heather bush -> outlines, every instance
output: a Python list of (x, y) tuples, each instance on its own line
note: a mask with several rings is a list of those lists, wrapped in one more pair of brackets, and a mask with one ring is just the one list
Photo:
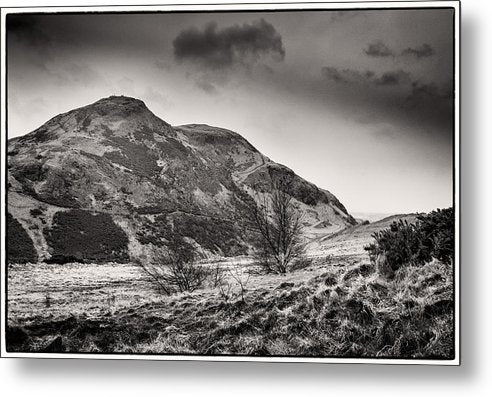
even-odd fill
[(76, 262), (106, 262), (110, 261), (125, 262), (129, 259), (128, 254), (128, 238), (124, 231), (115, 223), (109, 214), (94, 214), (88, 211), (78, 210), (57, 212), (54, 216), (52, 228), (44, 229), (46, 240), (52, 251), (51, 262), (59, 263)]
[(430, 255), (446, 264), (450, 264), (454, 258), (454, 208), (448, 208), (446, 209), (438, 209), (426, 215), (422, 215), (418, 216), (419, 227), (425, 237), (425, 241), (430, 252)]
[(411, 223), (401, 220), (392, 223), (388, 229), (373, 233), (374, 242), (364, 248), (368, 253), (371, 260), (385, 269), (384, 273), (391, 274), (403, 266), (408, 264), (421, 265), (435, 258), (446, 264), (452, 263), (454, 254), (454, 208), (439, 209), (428, 214), (418, 215), (416, 223)]
[(242, 230), (231, 221), (208, 217), (203, 217), (185, 214), (170, 216), (162, 215), (156, 216), (154, 222), (142, 220), (143, 224), (142, 228), (137, 231), (137, 239), (142, 244), (152, 244), (157, 247), (165, 246), (172, 251), (182, 256), (193, 256), (194, 249), (187, 239), (192, 239), (205, 249), (211, 252), (220, 254), (229, 257), (245, 254), (247, 253), (247, 246), (241, 240)]
[(21, 224), (9, 213), (7, 211), (7, 254), (9, 263), (17, 263), (36, 262), (38, 257), (32, 241), (28, 234)]
[(241, 241), (241, 231), (233, 222), (215, 218), (204, 218), (183, 214), (179, 217), (175, 217), (174, 222), (174, 232), (183, 237), (191, 238), (204, 248), (212, 252), (222, 252), (224, 256), (230, 257), (245, 254), (247, 253), (247, 247)]

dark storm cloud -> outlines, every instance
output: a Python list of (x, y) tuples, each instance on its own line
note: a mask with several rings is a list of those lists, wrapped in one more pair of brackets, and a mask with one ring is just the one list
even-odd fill
[(411, 91), (402, 103), (402, 109), (410, 114), (418, 117), (433, 125), (444, 127), (451, 131), (454, 120), (454, 95), (452, 81), (449, 81), (447, 84), (439, 85), (435, 83), (426, 83), (419, 81), (415, 81), (411, 83)]
[(428, 105), (437, 109), (444, 107), (448, 104), (452, 104), (453, 98), (453, 90), (451, 84), (439, 87), (436, 83), (423, 83), (416, 81), (411, 84), (411, 92), (407, 97), (405, 101), (407, 105), (407, 107), (412, 108), (418, 107), (424, 105)]
[(350, 69), (340, 69), (332, 67), (322, 67), (322, 73), (328, 80), (332, 80), (336, 83), (350, 84), (361, 83), (359, 84), (370, 82), (374, 77), (374, 72), (370, 71), (361, 72), (356, 70)]
[(6, 20), (6, 26), (7, 34), (15, 37), (26, 44), (35, 47), (51, 45), (51, 39), (45, 32), (36, 18), (30, 15), (20, 14), (8, 14)]
[(394, 56), (394, 54), (392, 50), (386, 45), (381, 41), (375, 41), (375, 42), (368, 44), (367, 48), (365, 49), (364, 50), (365, 54), (372, 57), (389, 57)]
[(431, 56), (435, 54), (435, 52), (433, 48), (428, 44), (425, 43), (420, 46), (415, 48), (413, 48), (409, 47), (402, 51), (401, 55), (406, 56), (413, 56), (417, 58), (417, 59), (426, 58)]
[(414, 57), (417, 59), (426, 58), (434, 55), (435, 51), (429, 44), (425, 43), (415, 48), (411, 47), (406, 48), (402, 51), (398, 55), (385, 44), (381, 41), (377, 41), (368, 44), (364, 51), (365, 54), (371, 57), (377, 58), (381, 58), (403, 56), (407, 56)]
[(38, 57), (35, 63), (43, 64), (43, 60), (48, 59), (51, 55), (53, 44), (53, 39), (36, 17), (28, 14), (7, 14), (6, 28), (8, 41), (16, 40), (23, 45), (36, 52)]
[(322, 74), (331, 87), (330, 94), (336, 96), (346, 112), (356, 111), (364, 123), (378, 122), (385, 119), (390, 119), (403, 121), (410, 125), (415, 124), (440, 127), (441, 131), (449, 129), (453, 121), (453, 92), (451, 83), (439, 85), (432, 82), (423, 82), (412, 78), (411, 74), (402, 70), (389, 71), (379, 74), (369, 71), (360, 71), (352, 69), (339, 69), (332, 67), (322, 67)]
[(376, 85), (385, 86), (390, 86), (402, 84), (409, 81), (410, 77), (409, 73), (401, 70), (393, 71), (383, 73), (380, 77), (376, 78), (374, 81)]
[(368, 70), (363, 72), (352, 69), (339, 69), (332, 67), (322, 67), (322, 73), (327, 79), (338, 83), (356, 85), (394, 86), (408, 82), (411, 78), (407, 72), (400, 70), (385, 72), (378, 76), (372, 71)]
[(47, 65), (52, 59), (55, 48), (53, 42), (53, 37), (48, 33), (45, 25), (40, 21), (38, 16), (26, 14), (7, 14), (6, 22), (7, 44), (10, 51), (7, 59), (8, 67), (17, 70), (23, 66), (41, 73), (52, 74)]
[(285, 55), (282, 38), (273, 25), (262, 19), (249, 24), (235, 25), (221, 29), (217, 29), (217, 23), (211, 22), (206, 25), (202, 31), (195, 27), (182, 31), (173, 42), (175, 60), (181, 61), (190, 61), (206, 68), (215, 70), (231, 68), (236, 65), (250, 66), (264, 56), (272, 56), (274, 60), (280, 61), (284, 59)]

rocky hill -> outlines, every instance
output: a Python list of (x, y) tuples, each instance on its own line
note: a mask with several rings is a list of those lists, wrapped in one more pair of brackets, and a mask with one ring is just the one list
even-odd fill
[(142, 101), (124, 96), (113, 96), (55, 117), (31, 133), (8, 141), (8, 246), (9, 262), (42, 261), (65, 262), (69, 261), (124, 262), (153, 251), (158, 246), (186, 252), (196, 252), (203, 257), (246, 255), (251, 249), (244, 213), (259, 194), (268, 194), (272, 177), (289, 181), (289, 193), (303, 214), (306, 237), (311, 238), (340, 230), (356, 222), (334, 195), (304, 180), (288, 168), (269, 160), (237, 133), (220, 128), (197, 124), (173, 127), (153, 114)]

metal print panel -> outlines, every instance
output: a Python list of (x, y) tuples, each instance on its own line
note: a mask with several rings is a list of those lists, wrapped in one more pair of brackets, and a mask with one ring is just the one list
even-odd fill
[(379, 2), (375, 3), (314, 3), (2, 9), (2, 232), (2, 356), (353, 363), (459, 364), (459, 2)]

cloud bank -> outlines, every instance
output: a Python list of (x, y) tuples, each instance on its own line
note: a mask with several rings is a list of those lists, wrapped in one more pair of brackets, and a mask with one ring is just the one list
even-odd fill
[(372, 115), (374, 123), (383, 118), (403, 121), (415, 125), (425, 125), (439, 127), (440, 133), (452, 131), (449, 128), (453, 121), (454, 106), (452, 101), (454, 96), (452, 82), (440, 85), (433, 82), (425, 82), (415, 78), (408, 72), (401, 70), (387, 71), (379, 74), (370, 70), (362, 71), (354, 69), (341, 69), (325, 65), (321, 70), (322, 75), (332, 92), (336, 92), (339, 101), (343, 103), (346, 111), (357, 111), (360, 115), (365, 111)]
[(433, 48), (428, 44), (425, 43), (420, 46), (415, 48), (410, 47), (403, 50), (401, 54), (404, 56), (407, 55), (412, 56), (418, 59), (425, 58), (429, 57), (435, 54), (435, 52)]
[(394, 56), (394, 54), (392, 50), (386, 45), (381, 41), (375, 41), (377, 42), (370, 43), (364, 51), (366, 55), (373, 57), (387, 57)]
[(177, 61), (188, 61), (207, 69), (215, 70), (230, 69), (237, 65), (249, 67), (258, 62), (261, 58), (269, 56), (276, 61), (282, 61), (285, 56), (285, 50), (282, 42), (282, 38), (273, 25), (263, 19), (247, 24), (230, 26), (219, 30), (216, 22), (209, 22), (203, 30), (193, 27), (180, 32), (173, 42), (174, 56)]
[(322, 68), (322, 73), (325, 78), (336, 83), (348, 84), (353, 85), (357, 84), (362, 85), (389, 86), (396, 86), (410, 81), (410, 74), (402, 70), (398, 70), (385, 72), (379, 75), (372, 71), (368, 70), (362, 72), (354, 69), (341, 69), (326, 66)]
[(384, 43), (379, 40), (368, 44), (366, 48), (363, 50), (366, 55), (370, 57), (376, 58), (399, 57), (412, 57), (419, 60), (433, 56), (435, 54), (435, 50), (429, 44), (425, 43), (419, 46), (415, 47), (408, 47), (399, 53), (397, 53)]

